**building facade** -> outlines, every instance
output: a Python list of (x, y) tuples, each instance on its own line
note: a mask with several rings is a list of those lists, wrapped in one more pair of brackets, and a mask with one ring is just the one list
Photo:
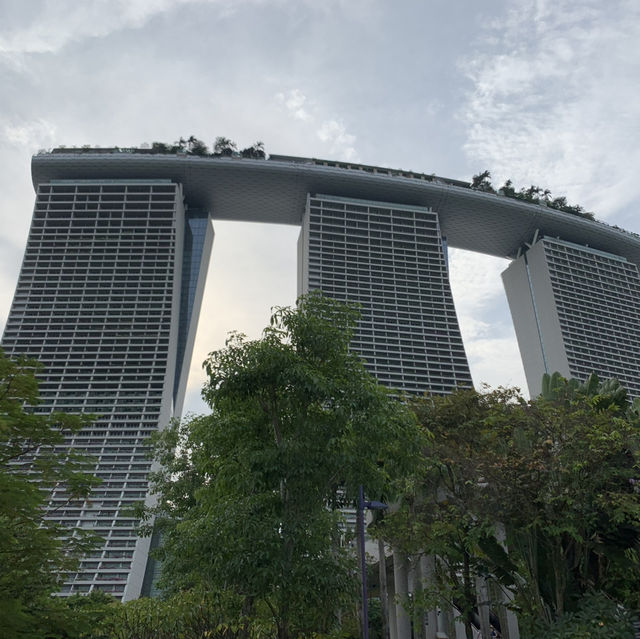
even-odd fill
[(103, 480), (87, 502), (68, 504), (64, 493), (52, 492), (47, 516), (72, 528), (89, 529), (104, 538), (103, 546), (83, 559), (78, 573), (69, 575), (61, 594), (84, 593), (97, 589), (128, 599), (140, 596), (151, 539), (136, 536), (136, 521), (127, 510), (135, 503), (149, 498), (147, 477), (152, 465), (146, 454), (146, 439), (174, 416), (180, 416), (213, 233), (209, 217), (199, 211), (185, 211), (181, 186), (166, 180), (64, 181), (39, 184), (31, 229), (17, 288), (1, 344), (9, 357), (23, 354), (39, 359), (45, 369), (40, 386), (42, 403), (34, 409), (39, 412), (64, 411), (97, 415), (95, 423), (66, 441), (68, 447), (83, 450), (96, 459), (95, 474)]
[[(128, 600), (150, 591), (154, 566), (148, 559), (150, 545), (158, 540), (138, 537), (127, 507), (143, 499), (150, 503), (145, 441), (153, 432), (180, 416), (213, 236), (212, 219), (300, 225), (298, 276), (299, 293), (319, 288), (332, 297), (360, 303), (363, 317), (352, 345), (381, 383), (404, 393), (443, 393), (472, 384), (449, 284), (446, 245), (513, 259), (504, 279), (532, 394), (544, 371), (584, 377), (593, 370), (604, 376), (615, 375), (638, 394), (638, 273), (640, 237), (586, 219), (472, 189), (465, 182), (378, 167), (281, 156), (264, 160), (163, 154), (138, 149), (58, 150), (33, 157), (32, 170), (36, 202), (20, 277), (2, 341), (8, 355), (29, 355), (44, 363), (39, 410), (95, 413), (96, 423), (66, 443), (96, 457), (95, 473), (104, 480), (85, 504), (65, 505), (64, 496), (52, 493), (48, 515), (73, 528), (88, 528), (105, 538), (102, 547), (84, 559), (77, 574), (67, 576), (62, 595), (102, 590)], [(526, 249), (533, 234), (542, 239)]]
[(545, 237), (537, 241), (507, 268), (502, 275), (531, 396), (541, 393), (542, 374), (559, 371), (563, 376), (585, 380), (593, 371), (602, 379), (616, 378), (628, 389), (631, 396), (640, 397), (640, 277), (637, 266), (624, 257), (559, 239)]
[(368, 370), (385, 386), (419, 395), (425, 392), (446, 393), (457, 387), (472, 387), (472, 382), (451, 293), (446, 257), (437, 214), (426, 208), (322, 195), (308, 197), (299, 240), (299, 294), (318, 289), (336, 299), (354, 302), (361, 306), (361, 319), (351, 346), (363, 359)]

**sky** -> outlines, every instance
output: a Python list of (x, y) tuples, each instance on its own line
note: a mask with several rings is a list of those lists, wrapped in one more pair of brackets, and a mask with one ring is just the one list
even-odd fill
[[(466, 179), (488, 168), (497, 186), (509, 177), (517, 187), (538, 184), (593, 212), (600, 219), (640, 233), (640, 2), (631, 0), (325, 0), (0, 0), (0, 329), (6, 321), (28, 233), (34, 197), (30, 173), (30, 155), (60, 145), (131, 146), (195, 135), (211, 146), (216, 136), (232, 138), (241, 148), (261, 139), (268, 153), (353, 161)], [(295, 303), (297, 227), (218, 222), (189, 380), (185, 411), (207, 411), (199, 396), (204, 377), (201, 365), (207, 353), (222, 347), (228, 331), (238, 330), (255, 339), (268, 321), (271, 307)], [(454, 298), (475, 384), (527, 386), (500, 277), (507, 261), (452, 249), (449, 253)]]

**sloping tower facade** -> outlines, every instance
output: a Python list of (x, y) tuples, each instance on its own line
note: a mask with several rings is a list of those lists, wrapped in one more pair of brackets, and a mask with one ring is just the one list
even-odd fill
[(104, 545), (83, 560), (78, 574), (69, 575), (61, 594), (85, 593), (97, 588), (128, 600), (140, 596), (147, 561), (150, 539), (136, 536), (136, 521), (127, 510), (136, 502), (149, 499), (147, 478), (152, 466), (146, 455), (146, 438), (181, 412), (213, 234), (208, 214), (185, 209), (181, 185), (165, 180), (61, 181), (38, 185), (35, 210), (16, 293), (1, 343), (9, 357), (21, 354), (39, 359), (45, 370), (40, 386), (42, 401), (36, 412), (81, 412), (96, 415), (95, 423), (66, 442), (67, 447), (84, 450), (96, 460), (95, 473), (103, 482), (83, 504), (69, 504), (64, 493), (52, 492), (47, 516), (73, 528), (89, 529), (104, 538)]
[(368, 370), (386, 387), (420, 395), (425, 392), (446, 393), (457, 387), (471, 387), (472, 383), (449, 283), (445, 244), (441, 235), (437, 213), (423, 207), (320, 195), (308, 197), (299, 240), (299, 294), (318, 289), (336, 299), (360, 304), (361, 320), (351, 346), (363, 359)]
[(617, 378), (634, 398), (640, 396), (640, 276), (637, 265), (622, 256), (555, 238), (543, 237), (509, 265), (502, 275), (531, 396), (540, 394), (543, 373), (559, 372), (565, 377), (585, 379), (594, 371), (601, 379)]

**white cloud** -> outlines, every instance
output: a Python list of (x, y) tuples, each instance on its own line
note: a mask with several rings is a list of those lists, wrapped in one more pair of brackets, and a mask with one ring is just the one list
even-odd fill
[(450, 280), (460, 326), (466, 344), (494, 334), (496, 329), (494, 318), (485, 317), (494, 311), (496, 303), (503, 294), (500, 274), (506, 267), (506, 260), (461, 250), (451, 249), (449, 253), (449, 262)]
[(492, 387), (503, 386), (516, 386), (526, 395), (528, 395), (526, 381), (516, 340), (509, 336), (500, 338), (493, 338), (489, 337), (470, 341), (465, 339), (465, 348), (469, 362), (475, 387), (479, 389), (483, 383)]
[(628, 204), (637, 196), (636, 168), (640, 163), (640, 105), (636, 80), (640, 75), (640, 4), (626, 0), (615, 0), (605, 4), (591, 0), (557, 0), (552, 3), (544, 0), (518, 0), (503, 19), (492, 24), (476, 55), (464, 62), (465, 70), (474, 86), (460, 115), (468, 131), (467, 153), (480, 169), (491, 168), (497, 180), (511, 177), (518, 186), (536, 182), (594, 210), (603, 217)]
[(48, 148), (54, 145), (56, 133), (56, 128), (54, 124), (44, 119), (40, 118), (29, 122), (15, 123), (0, 125), (1, 134), (9, 143), (26, 148), (29, 152), (42, 148)]
[(318, 140), (325, 144), (327, 153), (342, 160), (358, 162), (359, 158), (355, 146), (356, 136), (348, 132), (343, 121), (333, 117), (325, 118), (321, 113), (320, 106), (308, 100), (307, 96), (299, 89), (295, 88), (287, 91), (277, 93), (275, 97), (277, 103), (284, 107), (293, 118), (306, 123), (311, 127), (316, 127), (315, 134)]
[(483, 308), (490, 306), (501, 292), (500, 281), (500, 275), (507, 266), (509, 261), (503, 259), (456, 249), (449, 249), (449, 264), (450, 276), (459, 311)]
[(206, 2), (219, 5), (223, 15), (229, 13), (240, 0), (159, 0), (84, 0), (80, 2), (65, 0), (43, 0), (43, 2), (33, 2), (25, 5), (24, 12), (31, 11), (30, 19), (26, 25), (12, 28), (5, 23), (4, 27), (0, 27), (0, 54), (35, 53), (56, 52), (72, 41), (95, 37), (103, 37), (122, 29), (142, 27), (152, 18), (182, 5)]
[(348, 133), (345, 126), (342, 122), (332, 119), (323, 122), (317, 132), (317, 135), (320, 140), (329, 144), (331, 152), (339, 155), (346, 160), (351, 161), (358, 161), (358, 156), (354, 146), (356, 138), (354, 135)]
[(285, 93), (278, 93), (276, 96), (276, 100), (285, 106), (288, 111), (297, 119), (305, 121), (311, 119), (311, 115), (304, 109), (304, 105), (307, 100), (306, 96), (298, 89), (293, 89)]
[(297, 245), (298, 228), (294, 226), (216, 221), (214, 242), (190, 370), (184, 412), (202, 412), (207, 409), (198, 394), (207, 379), (201, 365), (209, 353), (223, 347), (229, 332), (238, 331), (247, 335), (249, 339), (259, 338), (264, 327), (268, 325), (272, 306), (283, 306), (294, 305), (296, 299)]

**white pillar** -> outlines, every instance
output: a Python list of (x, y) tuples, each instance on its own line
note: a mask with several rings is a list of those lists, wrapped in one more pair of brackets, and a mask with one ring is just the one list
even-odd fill
[(390, 639), (398, 639), (397, 626), (395, 599), (395, 580), (393, 579), (387, 583), (388, 593), (389, 630)]
[[(508, 607), (513, 599), (513, 594), (506, 589), (500, 588), (502, 594), (501, 598), (503, 603), (499, 608), (499, 617), (501, 625), (501, 632), (503, 639), (520, 639), (518, 619), (516, 613)], [(506, 545), (506, 533), (504, 525), (501, 523), (496, 524), (496, 538), (508, 554), (508, 549)]]
[(491, 639), (490, 616), (489, 591), (486, 579), (484, 577), (478, 576), (475, 581), (476, 593), (476, 597), (480, 622), (481, 639)]
[[(432, 554), (428, 556), (424, 555), (420, 559), (423, 584), (423, 589), (430, 588), (433, 584), (435, 572), (435, 558)], [(438, 630), (438, 614), (436, 609), (430, 609), (426, 615), (426, 639), (436, 639), (436, 634)]]
[(421, 599), (424, 585), (423, 565), (421, 556), (413, 556), (410, 561), (410, 575), (409, 584), (413, 597), (413, 635), (414, 639), (426, 639), (426, 634), (427, 630), (426, 623), (426, 615), (422, 605), (417, 605), (416, 602)]
[(461, 621), (456, 619), (454, 623), (455, 629), (455, 639), (467, 639), (466, 628), (465, 624)]
[(513, 596), (510, 592), (498, 587), (500, 591), (502, 600), (503, 603), (498, 607), (498, 613), (501, 625), (501, 632), (503, 639), (520, 639), (518, 619), (516, 613), (508, 607), (513, 600)]
[(378, 539), (379, 571), (380, 593), (380, 598), (383, 626), (383, 639), (390, 639), (390, 627), (389, 610), (391, 605), (391, 600), (389, 596), (387, 581), (387, 568), (385, 550), (385, 546), (382, 539)]
[(411, 622), (409, 614), (405, 607), (408, 597), (408, 574), (406, 557), (401, 553), (394, 549), (393, 554), (395, 597), (396, 601), (395, 606), (396, 617), (397, 639), (411, 639)]

